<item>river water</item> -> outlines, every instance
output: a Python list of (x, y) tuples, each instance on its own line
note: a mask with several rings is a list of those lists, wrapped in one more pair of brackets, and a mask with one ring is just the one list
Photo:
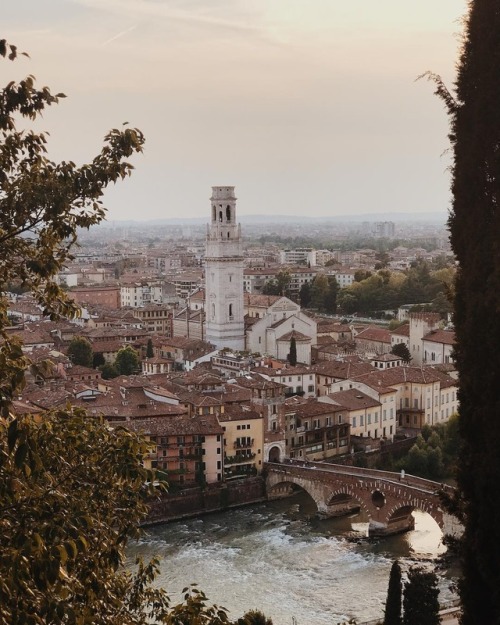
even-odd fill
[[(228, 607), (232, 620), (250, 609), (260, 609), (273, 620), (274, 625), (333, 625), (346, 618), (355, 617), (359, 622), (382, 617), (386, 597), (389, 572), (393, 559), (398, 558), (404, 570), (416, 562), (430, 568), (436, 568), (435, 559), (446, 551), (441, 542), (442, 536), (438, 526), (429, 515), (415, 511), (416, 526), (413, 532), (374, 541), (366, 540), (367, 520), (358, 515), (347, 518), (318, 520), (315, 515), (315, 505), (304, 492), (290, 498), (149, 528), (145, 537), (130, 547), (128, 555), (131, 563), (138, 554), (146, 560), (157, 554), (162, 560), (159, 582), (167, 590), (173, 602), (181, 602), (181, 590), (195, 581), (212, 602)], [(441, 603), (453, 597), (454, 572), (438, 568)]]

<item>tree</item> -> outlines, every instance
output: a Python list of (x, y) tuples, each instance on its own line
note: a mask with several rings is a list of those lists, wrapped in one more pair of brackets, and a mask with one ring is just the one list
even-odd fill
[(89, 368), (93, 366), (93, 352), (91, 344), (86, 338), (78, 336), (72, 339), (68, 347), (67, 353), (69, 357), (74, 365), (80, 365)]
[(123, 569), (127, 540), (138, 535), (138, 524), (145, 518), (148, 508), (146, 498), (154, 493), (145, 484), (153, 484), (153, 473), (144, 468), (142, 460), (149, 447), (142, 438), (122, 428), (111, 429), (99, 418), (90, 416), (78, 409), (45, 413), (41, 422), (31, 416), (0, 418), (0, 482), (2, 486), (0, 505), (0, 622), (46, 624), (90, 622), (99, 624), (146, 623), (146, 614), (160, 614), (169, 604), (164, 591), (151, 589), (148, 582), (158, 566), (155, 562), (147, 566), (140, 564), (135, 576)]
[(438, 625), (441, 621), (439, 613), (439, 592), (437, 575), (433, 572), (427, 572), (419, 567), (412, 567), (408, 573), (408, 581), (405, 583), (403, 604), (404, 610), (403, 625)]
[(325, 295), (323, 303), (324, 308), (326, 312), (331, 314), (335, 314), (337, 309), (337, 297), (339, 290), (339, 285), (335, 276), (328, 276), (328, 290)]
[(139, 358), (137, 352), (130, 346), (126, 346), (118, 351), (115, 360), (114, 365), (118, 372), (122, 375), (130, 375), (138, 371), (139, 367)]
[(498, 383), (500, 376), (500, 317), (500, 247), (497, 242), (500, 229), (500, 173), (498, 155), (500, 140), (500, 74), (490, 61), (500, 54), (500, 14), (497, 0), (474, 0), (469, 2), (455, 91), (451, 93), (437, 75), (428, 75), (436, 83), (436, 91), (446, 106), (450, 119), (450, 139), (453, 150), (452, 183), (452, 209), (449, 221), (451, 243), (458, 265), (455, 287), (454, 320), (456, 337), (455, 360), (459, 375), (460, 416), (459, 423), (462, 447), (458, 464), (457, 482), (461, 498), (454, 508), (465, 527), (462, 543), (462, 578), (459, 589), (463, 613), (461, 621), (463, 625), (498, 622), (500, 611), (500, 569), (498, 565), (500, 558), (500, 502), (493, 495), (500, 482), (500, 463), (497, 456), (500, 443), (500, 420), (490, 418), (500, 410)]
[(154, 355), (153, 343), (151, 338), (149, 338), (147, 342), (146, 355), (147, 358), (152, 358)]
[(106, 363), (100, 367), (102, 380), (103, 379), (112, 379), (117, 377), (121, 374), (120, 373), (114, 364), (108, 363)]
[(104, 355), (100, 352), (96, 352), (93, 354), (93, 358), (92, 367), (96, 369), (101, 367), (106, 364), (105, 361)]
[(406, 364), (409, 364), (412, 359), (409, 349), (405, 343), (398, 343), (393, 345), (391, 349), (391, 353), (395, 355), (400, 357)]
[(325, 306), (325, 298), (327, 297), (330, 287), (327, 276), (323, 274), (318, 274), (314, 279), (312, 284), (311, 291), (311, 306), (316, 309), (320, 310), (324, 310)]
[[(105, 144), (100, 153), (89, 163), (79, 166), (71, 161), (53, 162), (46, 155), (47, 134), (27, 129), (17, 130), (19, 120), (36, 120), (47, 107), (57, 104), (64, 94), (53, 95), (48, 87), (36, 88), (33, 75), (18, 82), (12, 81), (2, 89), (0, 100), (0, 246), (2, 257), (0, 265), (0, 337), (3, 342), (0, 350), (3, 364), (0, 374), (0, 408), (5, 416), (11, 399), (19, 393), (24, 383), (24, 370), (27, 364), (18, 339), (7, 336), (5, 328), (8, 324), (5, 293), (7, 284), (15, 283), (32, 292), (44, 313), (54, 319), (61, 315), (70, 316), (78, 314), (78, 307), (55, 281), (55, 276), (71, 257), (71, 248), (75, 245), (78, 228), (87, 228), (101, 222), (106, 214), (101, 199), (107, 186), (129, 175), (134, 167), (125, 160), (135, 153), (142, 151), (144, 137), (138, 129), (111, 130), (105, 137)], [(17, 56), (17, 47), (0, 40), (0, 56), (14, 60)]]
[(402, 589), (401, 568), (397, 560), (393, 562), (390, 573), (384, 621), (384, 625), (401, 625), (402, 623), (401, 611), (402, 607)]
[(235, 625), (274, 625), (271, 619), (266, 617), (265, 614), (258, 610), (251, 610), (247, 612), (242, 617), (238, 619)]
[(273, 296), (280, 295), (280, 293), (279, 286), (276, 280), (270, 280), (266, 281), (262, 289), (262, 294), (265, 295), (275, 295)]
[(299, 294), (299, 298), (300, 304), (302, 308), (308, 308), (310, 304), (311, 300), (311, 287), (309, 283), (305, 282), (301, 287)]
[(296, 366), (297, 362), (297, 352), (296, 341), (295, 336), (292, 336), (290, 340), (290, 350), (288, 356), (288, 361), (291, 366)]

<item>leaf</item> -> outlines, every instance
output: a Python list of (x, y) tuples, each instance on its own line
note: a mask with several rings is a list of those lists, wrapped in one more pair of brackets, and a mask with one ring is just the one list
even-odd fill
[(8, 430), (8, 446), (9, 452), (12, 452), (16, 442), (18, 435), (18, 421), (16, 417), (10, 424)]
[(25, 443), (20, 444), (17, 449), (14, 458), (15, 467), (20, 468), (23, 466), (29, 448), (27, 444)]

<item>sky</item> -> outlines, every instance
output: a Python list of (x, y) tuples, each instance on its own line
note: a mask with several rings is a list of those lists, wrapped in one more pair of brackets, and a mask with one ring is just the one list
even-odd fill
[(36, 127), (50, 132), (49, 157), (82, 163), (91, 160), (101, 148), (106, 131), (127, 122), (146, 135), (144, 154), (133, 158), (135, 170), (131, 178), (108, 190), (104, 199), (110, 220), (209, 216), (211, 186), (236, 186), (238, 214), (321, 216), (388, 213), (446, 213), (450, 204), (448, 118), (430, 83), (416, 78), (428, 70), (440, 74), (449, 87), (453, 86), (466, 0), (184, 0), (11, 0), (2, 7), (3, 37), (31, 56), (12, 63), (0, 62), (1, 85), (34, 73), (38, 86), (48, 85), (54, 93), (64, 92), (68, 97), (46, 112)]

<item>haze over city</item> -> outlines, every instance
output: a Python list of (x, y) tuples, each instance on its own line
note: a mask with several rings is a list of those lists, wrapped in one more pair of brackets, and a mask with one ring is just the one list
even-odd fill
[(106, 131), (126, 121), (144, 131), (147, 141), (143, 156), (133, 159), (136, 170), (132, 178), (105, 194), (111, 220), (204, 217), (207, 212), (210, 187), (215, 184), (236, 185), (240, 217), (248, 214), (314, 216), (446, 212), (449, 207), (447, 117), (430, 84), (414, 80), (427, 69), (440, 73), (447, 84), (452, 86), (464, 0), (410, 3), (393, 0), (339, 2), (278, 0), (274, 2), (233, 0), (157, 2), (150, 0), (52, 0), (43, 3), (21, 0), (3, 8), (4, 30), (10, 41), (32, 56), (2, 66), (4, 82), (30, 73), (54, 92), (64, 92), (69, 97), (47, 112), (36, 128), (50, 131), (50, 157), (84, 162), (94, 156)]

